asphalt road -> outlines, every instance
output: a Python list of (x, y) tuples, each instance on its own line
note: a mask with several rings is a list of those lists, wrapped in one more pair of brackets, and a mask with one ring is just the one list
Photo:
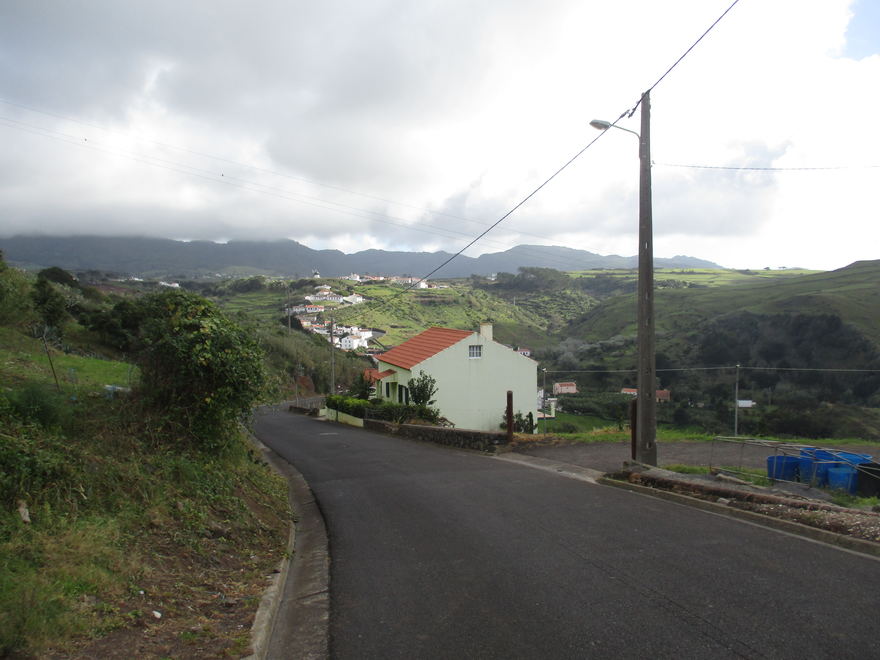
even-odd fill
[(727, 658), (876, 658), (880, 631), (880, 561), (735, 520), (628, 492), (578, 481), (495, 458), (400, 439), (283, 412), (263, 412), (255, 421), (256, 436), (302, 471), (315, 494), (327, 524), (331, 554), (330, 647), (333, 658)]

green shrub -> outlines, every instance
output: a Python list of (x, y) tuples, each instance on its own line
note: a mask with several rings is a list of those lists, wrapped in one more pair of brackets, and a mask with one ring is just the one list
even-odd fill
[(365, 412), (370, 406), (370, 402), (366, 400), (342, 395), (329, 395), (326, 400), (328, 407), (343, 413), (360, 418), (365, 418)]
[[(9, 412), (22, 421), (39, 423), (43, 428), (50, 428), (60, 425), (67, 413), (65, 398), (62, 394), (50, 386), (33, 381), (29, 381), (5, 394), (6, 406)], [(0, 403), (0, 410), (4, 405)]]
[(164, 413), (172, 424), (181, 429), (204, 449), (221, 449), (227, 447), (236, 434), (238, 422), (250, 413), (252, 407), (261, 396), (266, 380), (263, 364), (263, 353), (254, 336), (229, 319), (212, 303), (196, 295), (182, 291), (169, 291), (146, 296), (137, 302), (144, 320), (139, 329), (140, 350), (135, 357), (141, 368), (142, 390), (148, 402)]
[[(74, 486), (70, 478), (75, 470), (76, 459), (66, 450), (62, 439), (43, 433), (33, 426), (6, 424), (0, 438), (0, 506), (12, 508), (21, 499), (31, 502), (41, 499), (50, 499), (56, 502), (66, 496)], [(0, 414), (2, 414), (2, 402), (0, 402)]]
[(16, 269), (7, 267), (0, 255), (0, 324), (4, 324), (19, 321), (24, 316), (32, 314), (32, 300), (29, 293), (31, 287), (26, 275)]
[(438, 423), (440, 416), (439, 410), (426, 405), (420, 405), (396, 403), (385, 400), (375, 400), (371, 401), (338, 395), (329, 395), (326, 401), (329, 408), (360, 418), (366, 418), (399, 423), (404, 423), (412, 419), (419, 419), (433, 423)]

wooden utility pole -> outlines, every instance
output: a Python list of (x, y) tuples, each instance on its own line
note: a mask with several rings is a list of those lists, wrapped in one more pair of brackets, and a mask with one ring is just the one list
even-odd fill
[(736, 369), (735, 391), (734, 402), (734, 437), (738, 437), (738, 421), (739, 397), (738, 393), (739, 385), (739, 380), (740, 364), (736, 364)]
[(656, 430), (656, 380), (654, 302), (652, 205), (650, 138), (650, 101), (649, 92), (645, 92), (641, 99), (641, 119), (640, 142), (639, 232), (638, 323), (638, 386), (636, 460), (651, 465), (657, 465)]
[(335, 386), (335, 358), (334, 335), (334, 325), (333, 318), (330, 316), (330, 331), (329, 335), (330, 343), (330, 395), (336, 395)]

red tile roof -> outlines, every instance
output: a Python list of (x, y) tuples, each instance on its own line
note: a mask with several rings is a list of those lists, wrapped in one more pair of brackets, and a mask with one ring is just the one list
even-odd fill
[(379, 373), (378, 369), (368, 368), (364, 370), (363, 375), (364, 379), (371, 384), (373, 384), (381, 379), (394, 374), (394, 370), (389, 369)]
[(383, 362), (408, 369), (414, 366), (466, 338), (471, 336), (474, 332), (437, 327), (432, 327), (407, 341), (378, 356), (377, 359)]

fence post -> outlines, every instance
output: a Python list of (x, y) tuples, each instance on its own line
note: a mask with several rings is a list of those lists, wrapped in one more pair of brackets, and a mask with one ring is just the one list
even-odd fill
[(507, 441), (509, 445), (513, 440), (513, 392), (509, 390), (507, 392), (506, 414), (507, 436)]

